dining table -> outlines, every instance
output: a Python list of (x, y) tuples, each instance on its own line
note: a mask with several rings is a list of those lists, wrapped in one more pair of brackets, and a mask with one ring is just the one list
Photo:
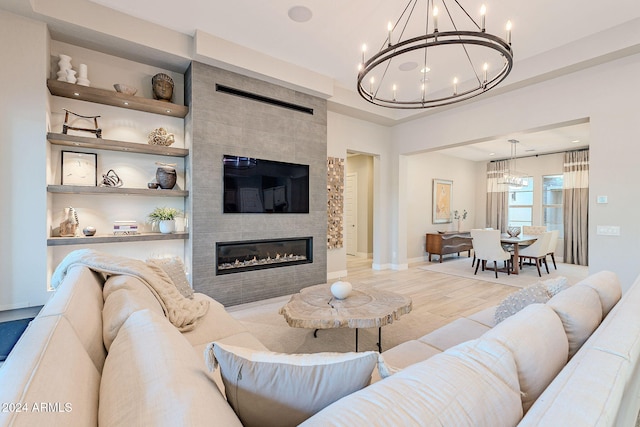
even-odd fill
[(538, 239), (539, 235), (527, 235), (511, 236), (507, 233), (503, 233), (500, 240), (502, 244), (509, 244), (513, 246), (513, 258), (512, 269), (511, 274), (519, 274), (519, 249), (520, 245), (530, 245)]

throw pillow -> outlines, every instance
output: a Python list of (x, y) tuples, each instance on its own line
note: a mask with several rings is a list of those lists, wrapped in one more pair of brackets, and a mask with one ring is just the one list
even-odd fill
[(373, 351), (353, 353), (286, 354), (255, 350), (213, 342), (206, 347), (205, 354), (209, 368), (213, 371), (219, 364), (227, 400), (245, 427), (296, 426), (325, 407), (341, 398), (365, 387), (370, 383), (373, 370), (378, 362), (379, 354)]
[(181, 294), (186, 298), (193, 299), (194, 292), (189, 283), (185, 273), (185, 268), (181, 259), (177, 257), (172, 258), (152, 259), (147, 260), (147, 263), (160, 267), (169, 277)]
[(546, 303), (550, 298), (547, 288), (543, 284), (538, 282), (509, 295), (500, 303), (496, 309), (495, 316), (495, 320), (496, 324), (511, 316), (530, 304), (535, 303)]
[(552, 297), (558, 293), (569, 288), (569, 285), (566, 277), (560, 276), (558, 277), (541, 281), (541, 283), (545, 286), (550, 297)]

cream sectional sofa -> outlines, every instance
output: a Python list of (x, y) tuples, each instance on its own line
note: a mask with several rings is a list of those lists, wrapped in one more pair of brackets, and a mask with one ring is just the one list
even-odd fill
[[(399, 425), (468, 425), (583, 426), (634, 425), (639, 400), (637, 368), (640, 355), (640, 285), (636, 284), (620, 299), (620, 287), (614, 274), (601, 272), (558, 294), (546, 304), (533, 304), (494, 327), (490, 309), (456, 322), (415, 341), (410, 341), (383, 353), (388, 364), (400, 371), (336, 401), (302, 423), (310, 426)], [(195, 298), (209, 301), (209, 311), (194, 330), (180, 333), (163, 315), (163, 309), (151, 291), (135, 277), (118, 275), (105, 279), (85, 266), (74, 266), (17, 344), (0, 371), (0, 426), (208, 426), (241, 426), (240, 421), (225, 398), (218, 370), (212, 375), (206, 367), (203, 352), (211, 341), (263, 351), (268, 350), (217, 302), (197, 292)]]

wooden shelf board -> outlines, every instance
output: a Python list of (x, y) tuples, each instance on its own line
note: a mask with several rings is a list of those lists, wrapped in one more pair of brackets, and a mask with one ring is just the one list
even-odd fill
[(114, 151), (120, 151), (136, 153), (149, 154), (177, 157), (186, 157), (189, 153), (188, 149), (128, 142), (91, 137), (87, 137), (57, 133), (48, 133), (47, 138), (53, 145), (68, 146), (87, 149), (96, 149)]
[(56, 185), (47, 185), (47, 191), (51, 193), (76, 194), (84, 194), (103, 195), (108, 194), (131, 195), (137, 195), (157, 197), (187, 197), (190, 193), (185, 190), (169, 190), (155, 189), (135, 188), (82, 186)]
[(47, 239), (47, 246), (85, 245), (87, 244), (133, 242), (164, 240), (184, 240), (189, 238), (189, 234), (186, 232), (179, 232), (175, 233), (166, 234), (158, 233), (143, 233), (132, 235), (100, 235), (89, 237), (52, 237)]
[(180, 118), (184, 118), (188, 113), (188, 107), (181, 105), (166, 102), (123, 94), (115, 91), (78, 85), (53, 79), (47, 79), (47, 85), (52, 95), (92, 102), (119, 107)]

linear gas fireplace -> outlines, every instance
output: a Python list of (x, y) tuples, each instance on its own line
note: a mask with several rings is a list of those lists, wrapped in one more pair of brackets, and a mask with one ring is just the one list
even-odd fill
[(293, 238), (224, 242), (216, 242), (216, 275), (228, 274), (260, 269), (288, 266), (313, 262), (313, 237), (303, 237), (299, 238)]

